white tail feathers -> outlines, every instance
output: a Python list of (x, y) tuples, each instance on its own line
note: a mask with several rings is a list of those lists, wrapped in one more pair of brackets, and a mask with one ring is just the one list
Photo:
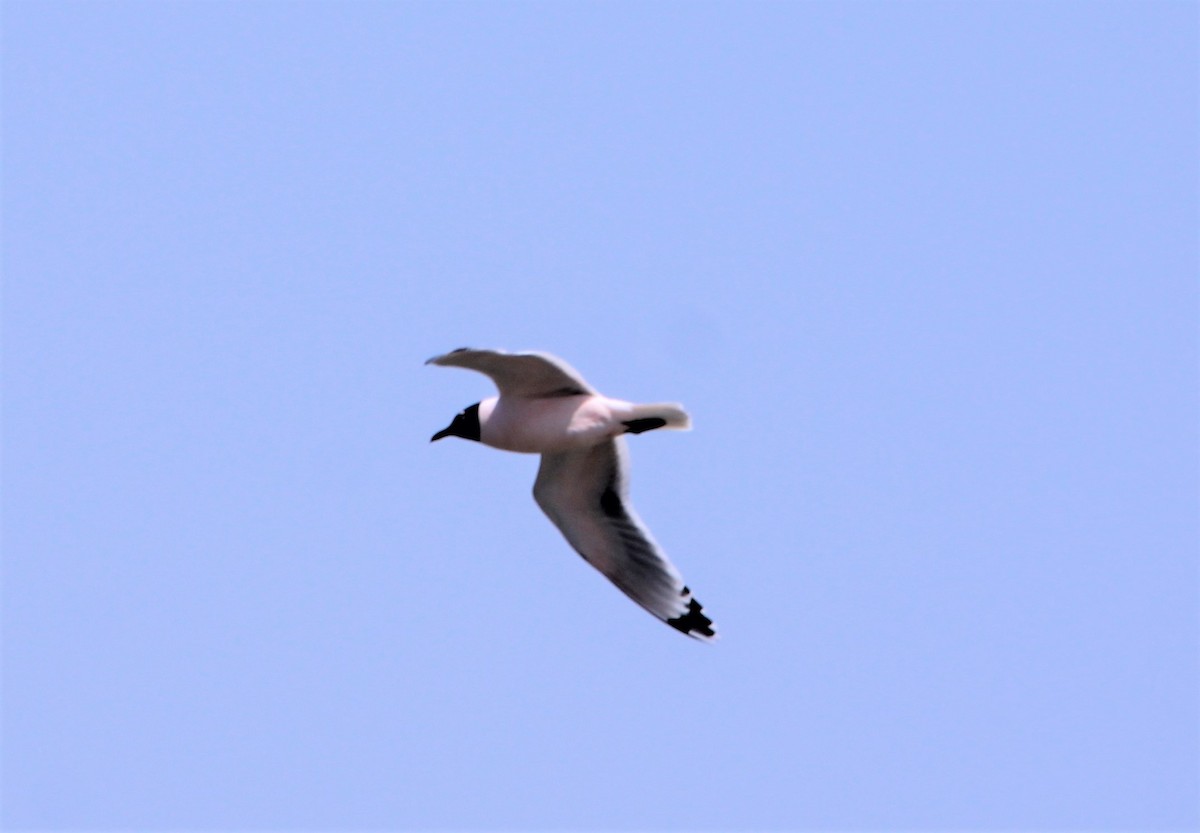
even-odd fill
[(690, 418), (681, 405), (677, 403), (636, 404), (632, 409), (633, 418), (638, 420), (647, 419), (660, 419), (665, 420), (666, 424), (660, 427), (677, 430), (690, 430), (692, 426)]

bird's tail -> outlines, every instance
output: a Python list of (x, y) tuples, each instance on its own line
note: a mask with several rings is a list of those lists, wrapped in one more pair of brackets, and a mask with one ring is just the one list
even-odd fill
[(631, 410), (631, 419), (625, 423), (631, 433), (639, 433), (645, 430), (652, 430), (656, 428), (664, 428), (678, 430), (691, 430), (691, 419), (679, 403), (635, 404)]

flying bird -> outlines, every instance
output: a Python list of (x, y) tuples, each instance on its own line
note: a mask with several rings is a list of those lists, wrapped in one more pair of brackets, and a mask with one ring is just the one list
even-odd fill
[(679, 404), (636, 404), (603, 396), (593, 389), (574, 368), (550, 354), (535, 352), (515, 353), (463, 348), (429, 359), (426, 364), (472, 369), (490, 377), (500, 392), (457, 413), (449, 426), (433, 435), (430, 442), (454, 435), (507, 451), (542, 454), (533, 492), (534, 500), (578, 553), (635, 602), (672, 627), (703, 642), (717, 638), (713, 623), (629, 504), (629, 464), (624, 434), (638, 434), (659, 429), (690, 430), (690, 418)]

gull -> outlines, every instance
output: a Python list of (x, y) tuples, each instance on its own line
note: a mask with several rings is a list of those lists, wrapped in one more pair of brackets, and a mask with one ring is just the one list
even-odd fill
[(431, 442), (453, 435), (507, 451), (542, 454), (533, 492), (534, 499), (571, 546), (588, 562), (639, 605), (670, 626), (696, 639), (709, 642), (717, 637), (712, 623), (629, 503), (628, 453), (624, 436), (661, 429), (690, 430), (690, 418), (678, 403), (636, 404), (602, 396), (563, 360), (546, 353), (460, 348), (428, 360), (426, 364), (474, 370), (491, 377), (500, 394), (463, 409), (446, 428), (433, 435)]

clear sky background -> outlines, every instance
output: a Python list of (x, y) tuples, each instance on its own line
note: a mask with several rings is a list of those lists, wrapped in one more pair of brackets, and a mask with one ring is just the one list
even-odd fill
[[(1200, 822), (1197, 282), (1198, 4), (1187, 2), (533, 3), (9, 2), (3, 4), (3, 825), (9, 829), (1195, 829)], [(696, 430), (632, 438), (634, 503), (722, 630), (713, 647), (689, 640), (646, 615), (576, 557), (529, 496), (538, 459), (429, 436), (492, 389), (485, 377), (421, 363), (462, 345), (554, 351), (614, 397), (685, 402)]]

